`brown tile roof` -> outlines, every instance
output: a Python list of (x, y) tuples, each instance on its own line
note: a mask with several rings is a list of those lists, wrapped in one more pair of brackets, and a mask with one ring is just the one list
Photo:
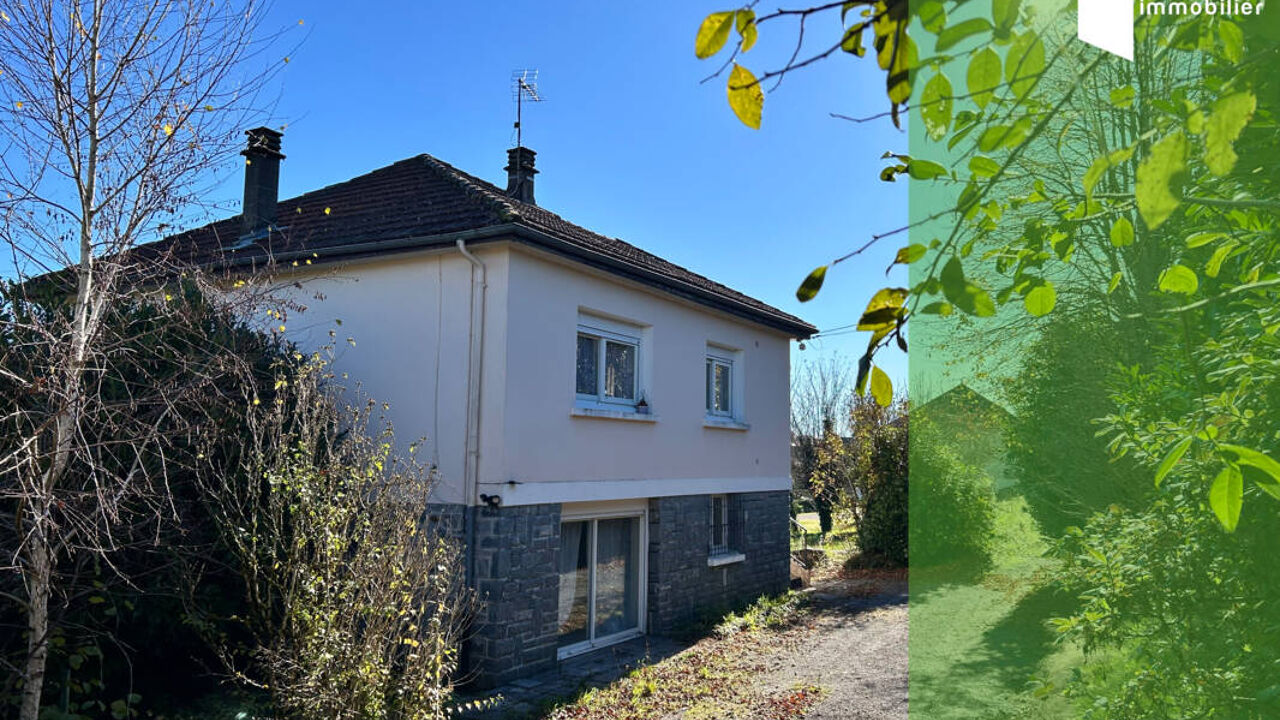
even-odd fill
[(802, 337), (812, 335), (817, 329), (800, 319), (618, 239), (605, 237), (569, 222), (546, 209), (510, 198), (502, 189), (459, 170), (425, 153), (340, 183), (279, 202), (276, 223), (281, 229), (250, 245), (241, 242), (241, 217), (228, 218), (137, 249), (142, 252), (171, 251), (181, 260), (210, 266), (251, 265), (313, 255), (324, 261), (432, 245), (453, 244), (459, 233), (467, 233), (477, 242), (505, 235), (564, 254), (579, 260)]

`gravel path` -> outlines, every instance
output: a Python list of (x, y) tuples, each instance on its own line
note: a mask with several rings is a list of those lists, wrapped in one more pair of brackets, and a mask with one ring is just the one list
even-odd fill
[(774, 670), (760, 681), (770, 688), (785, 689), (801, 683), (818, 685), (826, 692), (823, 699), (805, 714), (806, 720), (875, 720), (908, 718), (907, 667), (908, 610), (905, 583), (899, 583), (872, 597), (851, 596), (848, 584), (830, 580), (814, 589), (814, 621), (802, 647), (775, 659)]

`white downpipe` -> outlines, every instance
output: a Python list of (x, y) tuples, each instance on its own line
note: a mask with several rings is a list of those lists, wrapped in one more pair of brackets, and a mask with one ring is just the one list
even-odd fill
[[(465, 504), (472, 506), (478, 505), (478, 466), (480, 458), (480, 421), (485, 319), (485, 301), (487, 286), (487, 269), (484, 263), (468, 250), (463, 239), (457, 239), (456, 245), (460, 252), (472, 265), (470, 305), (471, 317), (469, 325), (469, 355), (467, 387), (467, 427), (464, 445), (464, 480)], [(477, 284), (477, 271), (480, 279)]]

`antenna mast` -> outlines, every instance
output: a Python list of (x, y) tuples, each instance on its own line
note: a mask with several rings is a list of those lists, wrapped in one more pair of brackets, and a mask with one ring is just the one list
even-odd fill
[(513, 70), (512, 77), (512, 92), (517, 104), (517, 119), (514, 125), (516, 132), (517, 147), (522, 147), (522, 101), (527, 98), (532, 102), (542, 102), (544, 98), (540, 95), (537, 87), (538, 69)]

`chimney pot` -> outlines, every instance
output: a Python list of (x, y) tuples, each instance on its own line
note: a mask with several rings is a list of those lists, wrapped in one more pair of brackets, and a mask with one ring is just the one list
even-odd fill
[(242, 235), (249, 236), (265, 233), (275, 224), (278, 199), (279, 163), (286, 157), (280, 152), (282, 133), (266, 127), (258, 127), (244, 132), (248, 136), (247, 147), (241, 153), (246, 159), (244, 192), (242, 210)]
[(534, 181), (533, 176), (539, 172), (535, 168), (536, 151), (521, 146), (507, 150), (508, 158), (508, 165), (504, 168), (508, 173), (508, 181), (507, 194), (513, 198), (531, 204), (536, 204), (534, 197)]

